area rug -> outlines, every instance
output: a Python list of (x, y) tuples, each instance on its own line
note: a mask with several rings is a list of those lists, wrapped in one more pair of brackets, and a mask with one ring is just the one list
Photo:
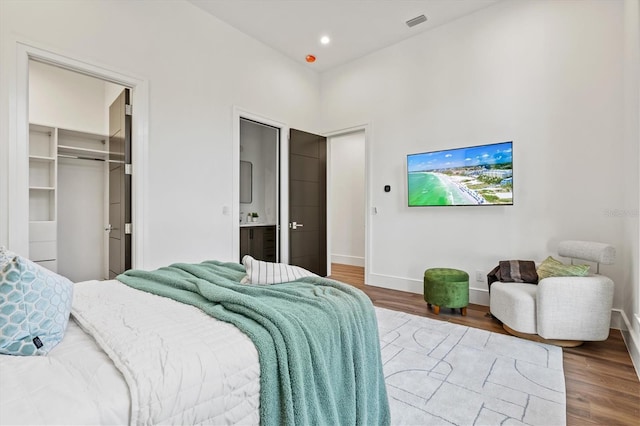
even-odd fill
[(566, 398), (561, 348), (525, 340), (510, 336), (380, 308), (376, 308), (380, 332), (382, 356), (393, 425), (566, 425)]

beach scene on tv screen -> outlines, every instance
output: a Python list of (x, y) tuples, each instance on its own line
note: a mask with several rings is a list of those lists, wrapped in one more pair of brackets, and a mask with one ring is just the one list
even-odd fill
[(408, 185), (408, 196), (409, 206), (479, 205), (513, 204), (513, 187), (512, 142), (500, 143), (409, 155), (407, 157)]

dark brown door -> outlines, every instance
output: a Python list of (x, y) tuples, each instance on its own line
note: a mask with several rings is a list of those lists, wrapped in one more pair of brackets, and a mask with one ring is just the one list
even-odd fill
[(125, 89), (111, 105), (109, 111), (109, 224), (106, 229), (109, 234), (109, 278), (111, 279), (131, 268), (131, 235), (132, 231), (131, 216), (131, 129), (130, 94), (129, 89)]
[(307, 269), (321, 276), (327, 276), (327, 257), (326, 194), (326, 138), (321, 136), (297, 130), (291, 128), (290, 135), (289, 148), (290, 154), (289, 158), (290, 164), (289, 189), (290, 193), (289, 206), (290, 263)]

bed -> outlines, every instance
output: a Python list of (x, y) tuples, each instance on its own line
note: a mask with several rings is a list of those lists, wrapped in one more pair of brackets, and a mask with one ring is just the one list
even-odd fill
[(369, 300), (356, 289), (324, 278), (308, 276), (276, 285), (248, 285), (239, 283), (249, 275), (242, 265), (210, 261), (195, 265), (177, 264), (155, 271), (131, 271), (117, 280), (76, 283), (73, 289), (73, 304), (63, 340), (45, 356), (22, 356), (0, 355), (0, 424), (389, 424), (389, 411), (381, 364), (375, 314)]

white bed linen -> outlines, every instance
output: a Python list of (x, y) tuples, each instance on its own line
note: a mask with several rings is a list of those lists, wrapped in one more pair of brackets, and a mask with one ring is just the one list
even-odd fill
[(123, 377), (106, 355), (89, 335), (83, 332), (74, 321), (70, 320), (63, 340), (46, 356), (20, 356), (0, 355), (0, 425), (25, 424), (65, 424), (70, 425), (103, 424), (128, 424), (130, 404), (129, 391)]
[(251, 340), (235, 327), (210, 317), (196, 308), (133, 289), (116, 280), (78, 283), (74, 289), (73, 317), (92, 338), (83, 333), (74, 324), (68, 329), (63, 342), (46, 357), (0, 357), (0, 423), (67, 424), (259, 424), (259, 383), (260, 371), (257, 352)]

